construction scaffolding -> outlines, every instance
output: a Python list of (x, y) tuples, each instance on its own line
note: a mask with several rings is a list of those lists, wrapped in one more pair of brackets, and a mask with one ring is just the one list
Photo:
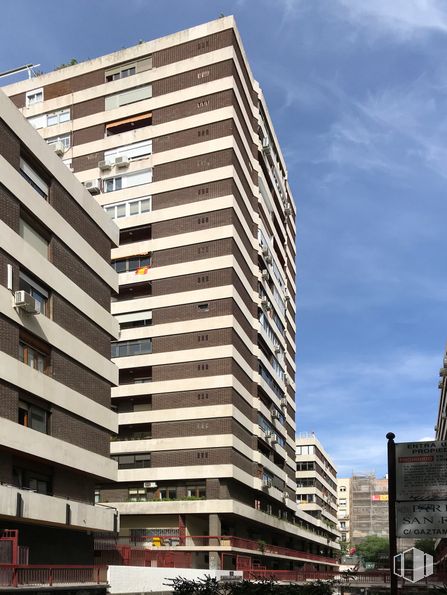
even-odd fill
[(377, 479), (374, 473), (366, 473), (362, 474), (353, 474), (351, 481), (350, 504), (350, 522), (351, 544), (357, 544), (364, 540), (368, 535), (375, 535), (388, 537), (388, 479)]

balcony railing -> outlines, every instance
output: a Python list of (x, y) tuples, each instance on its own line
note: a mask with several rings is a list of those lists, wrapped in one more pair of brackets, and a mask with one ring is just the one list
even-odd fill
[(15, 588), (28, 587), (37, 587), (59, 585), (107, 585), (107, 566), (72, 566), (50, 565), (22, 565), (0, 564), (0, 587), (11, 587)]
[[(116, 547), (125, 545), (143, 549), (152, 548), (163, 548), (167, 549), (176, 548), (201, 548), (228, 547), (256, 552), (259, 555), (273, 555), (293, 558), (325, 564), (337, 564), (337, 560), (334, 558), (275, 545), (234, 536), (181, 536), (177, 534), (160, 536), (153, 535), (124, 538), (126, 537), (119, 537), (116, 542)], [(104, 549), (110, 549), (110, 547), (105, 547), (103, 540), (101, 542)]]

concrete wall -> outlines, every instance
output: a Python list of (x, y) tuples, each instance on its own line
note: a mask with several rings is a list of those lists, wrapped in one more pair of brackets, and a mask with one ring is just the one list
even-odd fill
[[(169, 580), (180, 576), (189, 580), (195, 580), (209, 576), (218, 578), (223, 575), (227, 576), (229, 571), (204, 570), (177, 568), (161, 568), (118, 566), (110, 566), (108, 570), (108, 581), (110, 585), (109, 593), (114, 594), (137, 594), (159, 592), (172, 592), (173, 588), (166, 585)], [(233, 575), (242, 577), (242, 571), (234, 571)]]

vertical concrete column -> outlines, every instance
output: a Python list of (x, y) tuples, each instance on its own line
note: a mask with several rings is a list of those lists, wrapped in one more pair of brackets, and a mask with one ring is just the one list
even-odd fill
[[(218, 514), (209, 514), (209, 536), (214, 536), (216, 537), (221, 535), (221, 522), (220, 518)], [(217, 570), (221, 569), (220, 556), (218, 551), (209, 551), (209, 570)], [(219, 545), (221, 540), (217, 539), (210, 539), (209, 546), (215, 545)]]

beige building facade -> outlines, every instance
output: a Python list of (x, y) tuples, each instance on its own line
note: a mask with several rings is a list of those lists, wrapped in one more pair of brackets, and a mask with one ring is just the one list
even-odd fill
[(340, 541), (343, 543), (351, 543), (350, 528), (350, 502), (351, 478), (337, 478), (337, 510), (338, 530), (340, 534)]
[[(254, 80), (233, 17), (225, 18), (7, 87), (13, 101), (120, 228), (120, 245), (111, 252), (120, 288), (111, 306), (121, 335), (112, 348), (112, 357), (119, 370), (119, 386), (112, 390), (112, 398), (120, 426), (110, 451), (118, 466), (118, 487), (98, 490), (100, 502), (117, 507), (121, 515), (121, 541), (135, 544), (156, 543), (190, 546), (190, 564), (202, 567), (254, 565), (294, 567), (305, 563), (310, 554), (320, 556), (321, 567), (331, 564), (328, 540), (296, 520), (295, 445), (295, 218), (296, 208), (287, 179), (287, 169), (259, 83)], [(259, 553), (258, 541), (298, 552), (294, 555)]]

